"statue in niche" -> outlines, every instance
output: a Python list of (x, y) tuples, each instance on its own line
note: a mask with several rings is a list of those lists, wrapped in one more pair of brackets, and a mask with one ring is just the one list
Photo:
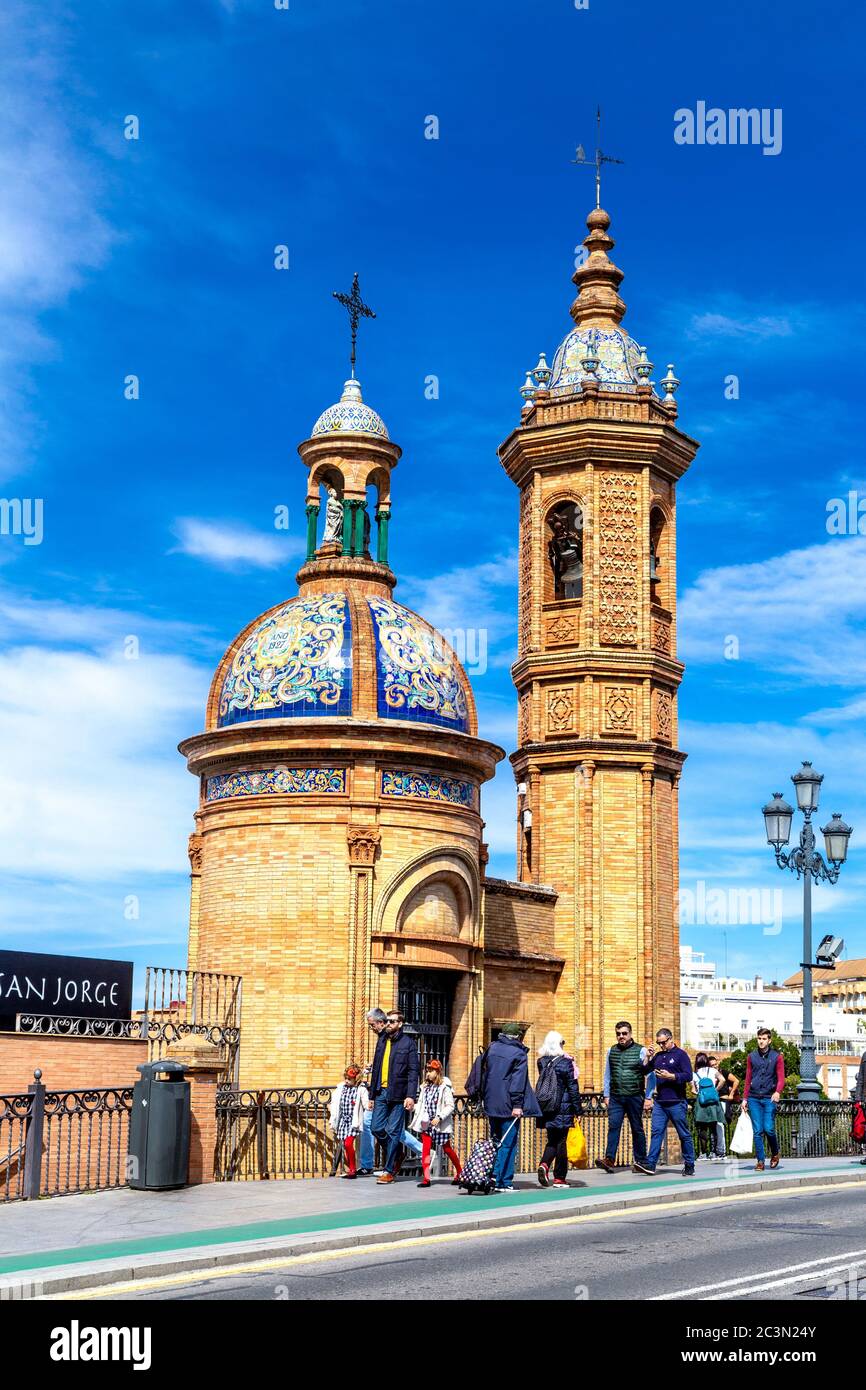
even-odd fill
[(548, 544), (548, 555), (554, 578), (555, 594), (557, 598), (581, 598), (583, 565), (582, 548), (582, 512), (576, 504), (565, 504), (555, 510), (549, 520), (551, 535)]
[(323, 537), (323, 543), (338, 541), (342, 542), (344, 504), (333, 484), (326, 484), (327, 499)]

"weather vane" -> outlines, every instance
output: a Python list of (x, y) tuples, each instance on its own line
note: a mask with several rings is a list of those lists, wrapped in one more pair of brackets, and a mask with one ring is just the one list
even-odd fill
[(600, 208), (601, 167), (603, 163), (624, 164), (622, 160), (612, 157), (603, 153), (600, 146), (601, 134), (601, 116), (600, 107), (597, 107), (597, 145), (594, 159), (587, 159), (583, 145), (578, 145), (576, 152), (576, 158), (570, 162), (575, 164), (590, 167), (594, 166), (596, 171), (596, 208)]
[(376, 314), (363, 301), (360, 293), (358, 275), (356, 271), (353, 280), (351, 294), (333, 292), (333, 297), (339, 301), (348, 311), (351, 329), (351, 375), (353, 379), (355, 375), (357, 331), (361, 317), (375, 318)]

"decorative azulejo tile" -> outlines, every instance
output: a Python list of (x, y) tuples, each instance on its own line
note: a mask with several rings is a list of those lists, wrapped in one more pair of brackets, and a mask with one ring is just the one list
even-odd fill
[(451, 651), (432, 627), (416, 614), (389, 599), (369, 596), (368, 603), (373, 617), (376, 637), (377, 706), (379, 717), (434, 724), (461, 732), (469, 732), (469, 715), (463, 676)]
[(218, 726), (268, 718), (350, 715), (352, 711), (352, 639), (350, 614), (345, 594), (326, 594), (294, 599), (259, 624), (238, 649), (223, 682), (218, 711)]
[(465, 780), (451, 779), (435, 773), (422, 773), (406, 771), (386, 771), (382, 772), (381, 790), (383, 796), (414, 798), (460, 805), (468, 809), (475, 809), (477, 804), (477, 790), (474, 784)]
[(597, 374), (601, 389), (607, 388), (618, 391), (635, 392), (639, 380), (636, 369), (640, 356), (640, 348), (635, 341), (619, 329), (607, 331), (576, 328), (570, 332), (557, 350), (552, 366), (549, 390), (554, 394), (577, 390), (587, 373), (581, 362), (586, 355), (589, 332), (595, 332), (595, 351), (599, 359)]
[(207, 780), (206, 798), (208, 802), (237, 797), (271, 795), (344, 793), (346, 789), (346, 768), (278, 768), (218, 775)]

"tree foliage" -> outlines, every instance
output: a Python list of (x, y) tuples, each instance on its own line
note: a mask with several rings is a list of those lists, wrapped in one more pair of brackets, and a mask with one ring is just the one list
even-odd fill
[[(792, 1099), (796, 1099), (796, 1087), (800, 1079), (800, 1049), (793, 1042), (784, 1040), (777, 1032), (771, 1031), (771, 1047), (783, 1055), (786, 1079), (783, 1096)], [(743, 1048), (738, 1048), (720, 1062), (720, 1069), (725, 1076), (731, 1073), (738, 1077), (741, 1083), (739, 1095), (742, 1095), (742, 1088), (745, 1081), (747, 1053), (758, 1049), (757, 1035), (746, 1043)]]

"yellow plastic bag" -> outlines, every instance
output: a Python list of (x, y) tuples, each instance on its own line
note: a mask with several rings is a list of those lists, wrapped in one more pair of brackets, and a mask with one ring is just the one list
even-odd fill
[(571, 1166), (577, 1168), (586, 1168), (588, 1164), (586, 1141), (580, 1123), (576, 1119), (567, 1136), (567, 1156)]

